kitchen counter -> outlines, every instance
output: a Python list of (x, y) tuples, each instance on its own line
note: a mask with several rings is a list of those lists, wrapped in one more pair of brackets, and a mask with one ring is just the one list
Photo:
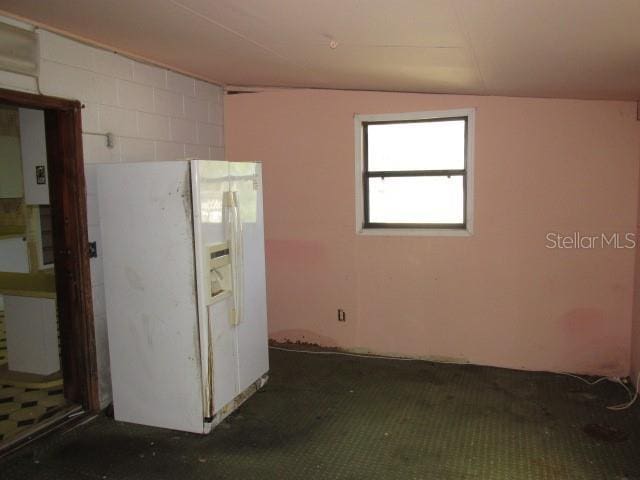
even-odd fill
[(46, 272), (33, 274), (15, 273), (0, 272), (0, 295), (28, 297), (49, 298), (56, 299), (55, 280), (55, 276), (53, 272)]
[(0, 229), (0, 239), (5, 238), (24, 237), (26, 234), (25, 228), (17, 226), (2, 226)]

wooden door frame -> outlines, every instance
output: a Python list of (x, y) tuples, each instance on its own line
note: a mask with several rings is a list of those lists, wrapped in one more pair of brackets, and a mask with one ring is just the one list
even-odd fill
[(88, 411), (99, 410), (98, 382), (90, 269), (86, 204), (86, 191), (82, 143), (81, 114), (81, 104), (77, 101), (0, 89), (0, 103), (20, 107), (44, 110), (45, 120), (49, 190), (52, 218), (56, 293), (61, 343), (61, 356), (65, 399), (80, 404)]

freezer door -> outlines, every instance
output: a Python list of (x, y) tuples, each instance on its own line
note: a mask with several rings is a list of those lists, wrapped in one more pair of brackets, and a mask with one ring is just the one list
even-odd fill
[[(224, 161), (191, 160), (194, 219), (194, 230), (196, 237), (196, 263), (198, 286), (199, 319), (201, 334), (201, 346), (203, 371), (207, 372), (203, 379), (203, 388), (207, 417), (212, 417), (215, 412), (234, 399), (238, 391), (237, 340), (235, 329), (230, 317), (233, 301), (230, 278), (232, 265), (224, 266), (212, 273), (211, 268), (214, 263), (210, 255), (225, 249), (224, 245), (228, 240), (224, 202), (225, 195), (229, 190), (229, 163)], [(224, 288), (224, 292), (211, 296), (220, 288), (211, 286), (215, 280)]]
[(180, 430), (202, 433), (204, 415), (195, 276), (191, 197), (190, 164), (185, 161), (98, 165), (97, 171), (99, 208), (108, 332), (115, 416), (118, 420)]
[(264, 374), (268, 372), (268, 345), (265, 265), (262, 185), (262, 169), (260, 163), (238, 162), (230, 162), (230, 190), (236, 193), (241, 223), (242, 237), (242, 279), (243, 285), (241, 317), (237, 327), (238, 359), (238, 372), (239, 392), (243, 391)]
[[(261, 167), (258, 163), (234, 163), (218, 161), (192, 160), (192, 173), (198, 280), (201, 331), (207, 333), (201, 337), (202, 362), (206, 367), (208, 383), (203, 385), (205, 396), (209, 395), (209, 411), (212, 416), (268, 371), (266, 303)], [(230, 269), (222, 259), (227, 250), (230, 261)], [(213, 276), (211, 270), (213, 265), (220, 265)], [(222, 290), (222, 294), (211, 294)]]

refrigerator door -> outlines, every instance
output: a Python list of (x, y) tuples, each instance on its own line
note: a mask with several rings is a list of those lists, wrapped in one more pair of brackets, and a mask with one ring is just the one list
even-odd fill
[(242, 300), (241, 313), (237, 327), (238, 359), (238, 372), (239, 392), (243, 391), (268, 371), (268, 346), (266, 294), (262, 184), (262, 167), (260, 163), (238, 162), (230, 162), (230, 190), (236, 193), (241, 224), (242, 240)]
[(101, 230), (107, 319), (115, 416), (118, 420), (199, 433), (203, 433), (203, 400), (197, 300), (195, 284), (194, 247), (191, 201), (190, 164), (185, 161), (99, 165), (97, 170), (100, 226)]
[[(232, 282), (230, 277), (232, 266), (212, 272), (211, 256), (220, 251), (219, 246), (228, 240), (227, 222), (224, 200), (229, 190), (229, 163), (224, 161), (191, 160), (194, 220), (194, 230), (196, 237), (196, 266), (198, 282), (199, 323), (202, 334), (200, 338), (201, 346), (203, 371), (208, 372), (203, 377), (203, 388), (206, 417), (212, 417), (214, 413), (234, 399), (238, 391), (238, 358), (236, 333), (231, 317), (233, 306)], [(213, 291), (220, 291), (218, 287), (212, 288), (212, 283), (217, 281), (223, 287), (222, 292), (212, 296)]]

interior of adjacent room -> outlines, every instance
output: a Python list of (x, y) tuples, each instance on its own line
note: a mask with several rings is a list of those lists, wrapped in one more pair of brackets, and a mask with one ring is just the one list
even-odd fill
[(57, 148), (63, 129), (52, 117), (53, 110), (45, 104), (25, 102), (19, 95), (8, 94), (0, 105), (2, 154), (1, 163), (2, 168), (0, 225), (2, 236), (0, 255), (1, 329), (0, 358), (1, 450), (7, 451), (28, 442), (52, 428), (81, 413), (90, 403), (89, 389), (82, 388), (77, 373), (82, 362), (90, 363), (82, 355), (83, 349), (77, 347), (77, 337), (80, 332), (71, 333), (69, 326), (72, 317), (67, 285), (74, 280), (73, 271), (62, 259), (74, 257), (73, 251), (65, 250), (61, 224), (69, 225), (71, 209), (61, 202), (55, 191), (69, 194), (59, 180), (61, 170), (58, 163), (68, 163), (73, 157), (61, 161)]
[(23, 110), (3, 105), (0, 111), (2, 130), (2, 188), (0, 193), (2, 206), (1, 280), (2, 284), (2, 334), (0, 376), (2, 408), (2, 440), (3, 444), (23, 435), (26, 430), (46, 421), (65, 406), (59, 349), (59, 333), (56, 310), (51, 214), (47, 187), (44, 115), (43, 111)]

